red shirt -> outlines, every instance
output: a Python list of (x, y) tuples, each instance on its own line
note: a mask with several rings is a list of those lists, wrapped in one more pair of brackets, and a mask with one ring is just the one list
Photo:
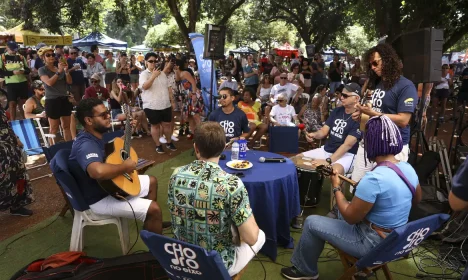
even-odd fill
[[(91, 86), (87, 88), (86, 89), (83, 98), (98, 98), (97, 92), (98, 92), (95, 87)], [(103, 87), (99, 86), (99, 92), (102, 93), (103, 97), (106, 99), (110, 98), (109, 97), (109, 94), (107, 89)]]

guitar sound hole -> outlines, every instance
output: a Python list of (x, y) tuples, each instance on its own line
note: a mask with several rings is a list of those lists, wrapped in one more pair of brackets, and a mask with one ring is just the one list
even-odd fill
[(120, 153), (120, 154), (122, 161), (124, 161), (129, 157), (126, 151), (125, 150), (121, 150)]

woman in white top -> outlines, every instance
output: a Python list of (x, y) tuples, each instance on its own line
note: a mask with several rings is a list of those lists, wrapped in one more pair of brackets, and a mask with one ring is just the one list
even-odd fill
[[(449, 97), (450, 93), (449, 89), (453, 82), (452, 78), (448, 72), (449, 68), (448, 64), (443, 64), (442, 67), (441, 82), (434, 83), (436, 91), (433, 99), (432, 106), (432, 118), (434, 119), (437, 113), (440, 121), (444, 121), (444, 115), (446, 107), (447, 98)], [(441, 106), (440, 112), (439, 114), (438, 106), (440, 100)]]
[(305, 88), (304, 81), (304, 77), (302, 73), (300, 73), (300, 64), (298, 63), (293, 63), (290, 68), (291, 72), (287, 75), (289, 82), (290, 82), (299, 86), (303, 88)]
[[(271, 123), (275, 126), (296, 126), (299, 122), (297, 115), (293, 106), (287, 104), (288, 98), (287, 94), (281, 93), (276, 100), (277, 105), (272, 108), (270, 115), (270, 119)], [(291, 121), (294, 120), (294, 122)]]
[(259, 86), (256, 93), (257, 97), (259, 97), (262, 103), (262, 104), (267, 102), (269, 99), (270, 93), (273, 85), (271, 84), (270, 75), (266, 74), (262, 76), (262, 78)]

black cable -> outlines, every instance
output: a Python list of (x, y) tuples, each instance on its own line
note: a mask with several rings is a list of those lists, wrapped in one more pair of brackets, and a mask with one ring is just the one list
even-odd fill
[(8, 247), (17, 241), (33, 233), (39, 232), (40, 231), (50, 226), (51, 225), (58, 219), (59, 215), (57, 215), (57, 217), (51, 222), (45, 226), (39, 229), (35, 230), (31, 232), (20, 236), (9, 242), (5, 247), (4, 251), (1, 254), (0, 252), (0, 256), (4, 255), (8, 250)]
[(254, 254), (258, 261), (260, 261), (262, 267), (264, 272), (264, 280), (266, 280), (267, 273), (263, 263), (261, 259), (259, 258), (257, 254), (249, 244), (249, 246), (250, 248)]
[(134, 247), (139, 239), (139, 230), (136, 215), (132, 206), (130, 202), (124, 197), (118, 194), (116, 194), (116, 198), (117, 197), (126, 201), (130, 207), (132, 211), (133, 214), (136, 227), (136, 236), (137, 236), (135, 241), (131, 247), (127, 252), (126, 255), (128, 255)]

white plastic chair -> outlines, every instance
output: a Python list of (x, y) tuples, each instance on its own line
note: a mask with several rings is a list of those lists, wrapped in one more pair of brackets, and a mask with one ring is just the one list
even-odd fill
[[(128, 253), (129, 243), (128, 222), (126, 218), (118, 218), (110, 216), (97, 215), (90, 210), (87, 210), (82, 212), (75, 209), (74, 214), (75, 212), (70, 243), (69, 251), (82, 251), (83, 247), (83, 240), (84, 232), (83, 230), (85, 226), (100, 226), (110, 224), (115, 224), (117, 227), (119, 235), (122, 251), (124, 255)], [(70, 195), (67, 193), (68, 197)]]

